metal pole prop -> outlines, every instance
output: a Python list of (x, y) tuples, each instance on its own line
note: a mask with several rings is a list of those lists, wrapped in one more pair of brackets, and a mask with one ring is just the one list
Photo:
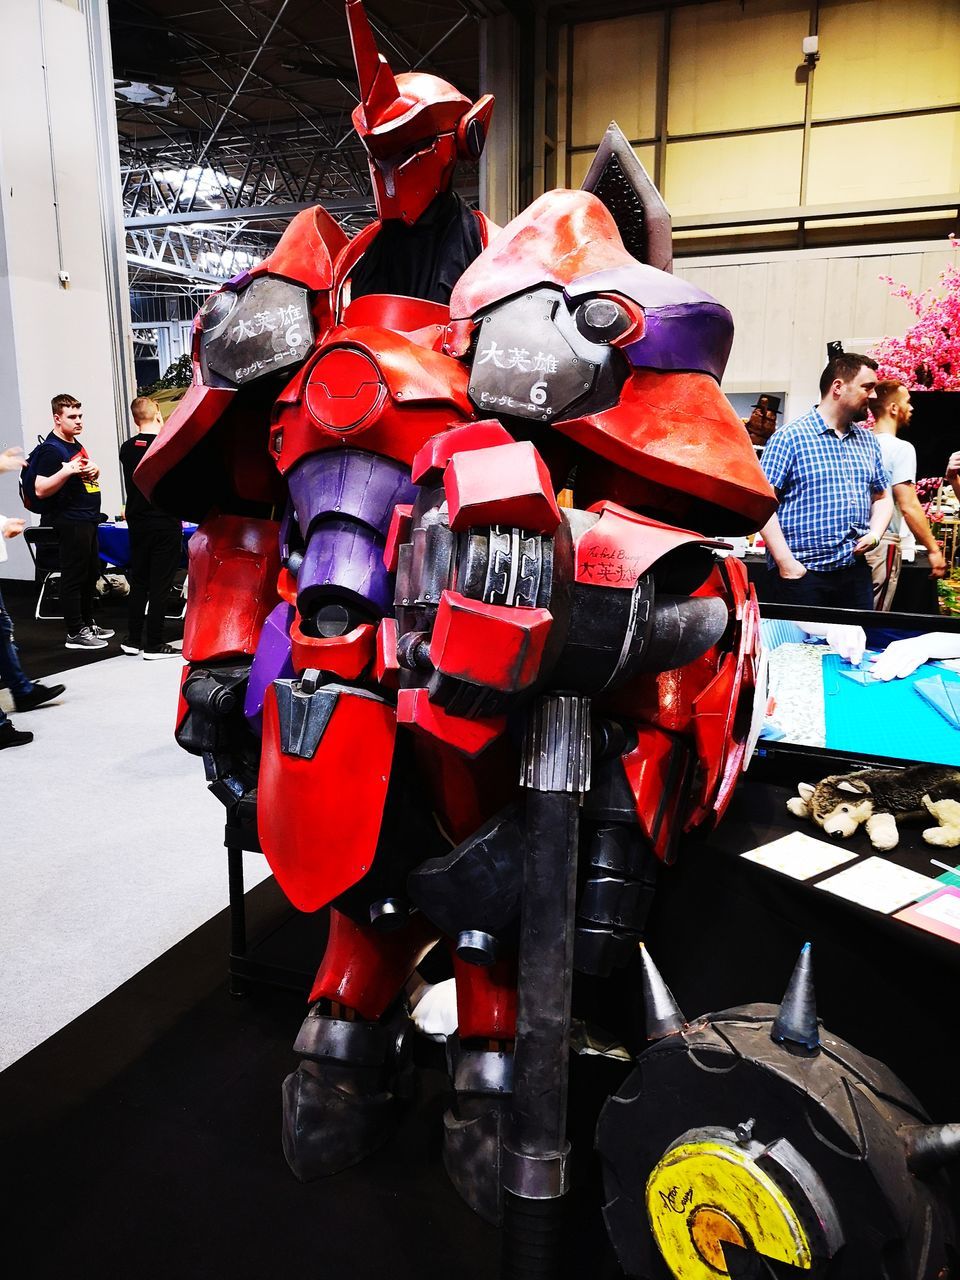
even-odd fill
[(517, 1031), (515, 1048), (512, 1123), (503, 1149), (504, 1216), (501, 1280), (549, 1280), (562, 1274), (562, 1199), (568, 1186), (566, 1129), (574, 920), (580, 804), (590, 784), (590, 699), (573, 694), (553, 694), (540, 697), (529, 716), (524, 747), (522, 785), (525, 789), (526, 841), (520, 930)]

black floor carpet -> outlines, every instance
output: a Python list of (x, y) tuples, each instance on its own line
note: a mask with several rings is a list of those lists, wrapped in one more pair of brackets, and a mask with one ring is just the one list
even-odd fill
[[(456, 1275), (470, 1280), (498, 1275), (499, 1234), (464, 1206), (444, 1176), (439, 1140), (446, 1082), (438, 1047), (420, 1041), (421, 1093), (386, 1146), (358, 1167), (305, 1186), (287, 1170), (280, 1148), (280, 1082), (296, 1063), (290, 1046), (304, 1010), (301, 996), (255, 985), (244, 999), (230, 998), (225, 978), (229, 925), (224, 912), (0, 1076), (5, 1254), (20, 1259), (13, 1274), (19, 1277), (98, 1276), (105, 1280), (304, 1276), (358, 1278)], [(571, 1276), (614, 1277), (619, 1275), (602, 1230), (588, 1131), (574, 1133), (585, 1157), (569, 1220)], [(289, 912), (271, 880), (247, 895), (251, 932), (275, 929)], [(612, 1087), (602, 1063), (590, 1071), (598, 1098)]]
[[(36, 620), (35, 615), (37, 590), (34, 584), (8, 580), (0, 582), (0, 591), (6, 608), (14, 622), (16, 642), (20, 652), (21, 664), (28, 677), (33, 680), (42, 679), (54, 673), (88, 665), (120, 654), (120, 643), (127, 631), (127, 603), (125, 598), (111, 595), (97, 604), (95, 615), (98, 625), (115, 630), (116, 634), (105, 649), (89, 651), (69, 650), (64, 647), (65, 629), (62, 619)], [(183, 635), (183, 622), (179, 619), (168, 619), (165, 625), (164, 637), (167, 642), (181, 640)]]

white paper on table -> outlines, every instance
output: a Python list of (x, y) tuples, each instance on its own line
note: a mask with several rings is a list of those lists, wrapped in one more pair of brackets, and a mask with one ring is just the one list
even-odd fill
[(856, 854), (833, 843), (817, 839), (799, 831), (794, 832), (740, 855), (748, 860), (800, 880), (806, 880), (853, 859)]
[(869, 857), (859, 864), (818, 883), (816, 888), (825, 890), (858, 904), (886, 914), (897, 910), (942, 887), (942, 883), (879, 857)]

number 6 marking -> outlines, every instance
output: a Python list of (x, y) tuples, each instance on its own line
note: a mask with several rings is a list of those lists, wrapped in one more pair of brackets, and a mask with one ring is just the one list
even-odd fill
[(547, 401), (548, 383), (544, 380), (539, 380), (531, 388), (529, 395), (531, 403), (537, 406), (541, 406)]

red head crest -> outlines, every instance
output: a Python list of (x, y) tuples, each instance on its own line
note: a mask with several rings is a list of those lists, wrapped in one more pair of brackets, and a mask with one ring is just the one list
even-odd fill
[(482, 151), (494, 102), (492, 95), (484, 95), (475, 103), (441, 78), (420, 72), (394, 74), (378, 48), (361, 0), (347, 0), (346, 11), (362, 100), (353, 112), (353, 124), (367, 152), (379, 218), (400, 219), (409, 224), (415, 223), (439, 193), (449, 190), (457, 158), (477, 159)]

